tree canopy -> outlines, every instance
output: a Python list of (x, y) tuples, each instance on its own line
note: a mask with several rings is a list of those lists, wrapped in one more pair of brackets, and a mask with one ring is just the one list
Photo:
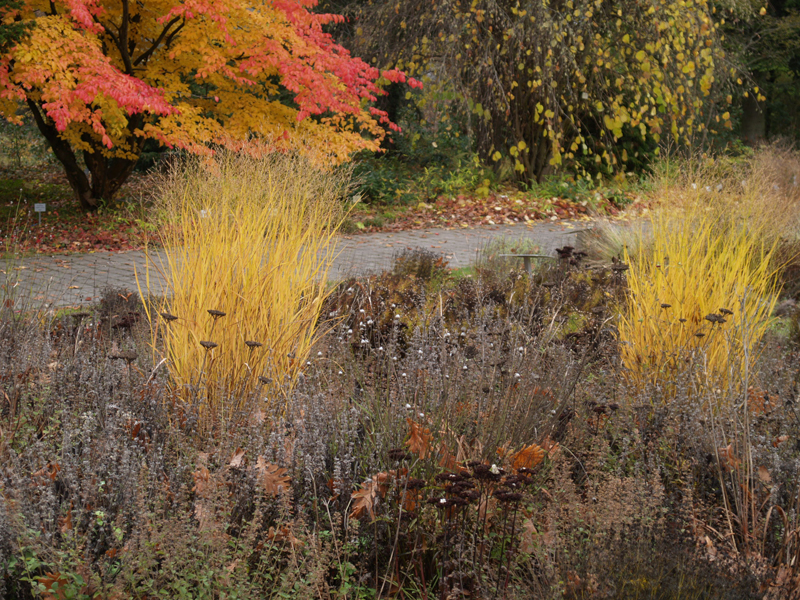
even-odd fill
[[(378, 71), (336, 44), (323, 27), (343, 17), (312, 12), (317, 0), (26, 0), (4, 6), (3, 23), (20, 23), (29, 28), (29, 35), (5, 50), (0, 62), (0, 113), (16, 120), (20, 101), (27, 104), (40, 131), (49, 142), (83, 208), (95, 209), (102, 200), (110, 200), (131, 172), (146, 140), (197, 153), (208, 152), (210, 143), (234, 146), (252, 136), (270, 140), (275, 148), (325, 154), (326, 160), (341, 161), (358, 149), (377, 149), (389, 123), (385, 113), (370, 105), (381, 92), (381, 83), (406, 81), (400, 70)], [(79, 157), (81, 153), (90, 176), (80, 166)]]
[(629, 159), (628, 149), (636, 153), (636, 144), (622, 144), (623, 140), (662, 142), (672, 139), (695, 141), (729, 123), (731, 98), (724, 89), (735, 67), (725, 56), (713, 5), (705, 0), (444, 0), (432, 3), (421, 0), (399, 0), (395, 2), (356, 2), (348, 7), (354, 21), (353, 46), (360, 55), (373, 58), (376, 64), (396, 67), (420, 77), (452, 81), (472, 115), (478, 151), (486, 161), (512, 160), (521, 180), (539, 179), (550, 167), (568, 161), (589, 170), (620, 171)]

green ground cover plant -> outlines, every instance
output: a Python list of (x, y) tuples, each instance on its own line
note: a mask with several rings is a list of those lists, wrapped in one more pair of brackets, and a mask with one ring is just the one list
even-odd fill
[[(489, 250), (471, 272), (452, 273), (442, 258), (420, 250), (402, 253), (390, 272), (342, 281), (329, 289), (315, 318), (316, 333), (286, 388), (213, 388), (208, 364), (199, 365), (195, 389), (249, 408), (224, 414), (224, 427), (206, 425), (206, 405), (175, 394), (181, 376), (174, 359), (160, 364), (167, 343), (156, 303), (141, 304), (124, 290), (109, 290), (91, 310), (57, 315), (0, 302), (0, 595), (4, 598), (319, 598), (323, 599), (590, 598), (794, 598), (800, 588), (800, 498), (798, 467), (800, 339), (791, 327), (767, 329), (753, 348), (751, 361), (729, 361), (726, 386), (698, 386), (695, 381), (715, 364), (702, 346), (685, 356), (683, 371), (662, 370), (644, 386), (633, 378), (621, 340), (634, 274), (647, 263), (611, 261), (566, 246), (530, 274), (509, 264), (498, 270)], [(226, 324), (239, 322), (236, 304), (216, 316), (217, 300), (240, 289), (233, 284), (197, 301), (192, 318), (212, 342)], [(790, 227), (764, 237), (766, 248), (780, 248), (793, 234)], [(185, 330), (169, 343), (197, 349), (199, 343)], [(759, 327), (760, 314), (736, 311), (742, 326)], [(736, 229), (721, 227), (707, 233), (723, 239)], [(790, 300), (787, 270), (781, 270), (785, 301)], [(295, 169), (293, 185), (315, 175)], [(790, 310), (775, 319), (788, 324), (798, 316)]]

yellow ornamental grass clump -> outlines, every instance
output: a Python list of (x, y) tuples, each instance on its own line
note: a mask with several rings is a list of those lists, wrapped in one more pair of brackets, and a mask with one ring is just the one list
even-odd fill
[(283, 410), (285, 399), (316, 338), (318, 317), (326, 294), (327, 273), (333, 258), (332, 241), (343, 215), (340, 198), (348, 190), (346, 175), (320, 172), (303, 160), (282, 156), (259, 158), (223, 153), (212, 161), (192, 160), (164, 178), (160, 202), (166, 224), (161, 234), (164, 246), (163, 258), (154, 265), (166, 278), (167, 290), (163, 306), (148, 315), (153, 325), (154, 347), (163, 348), (177, 396), (197, 410), (203, 430), (220, 430), (234, 418), (254, 408), (253, 399), (268, 399), (268, 408)]
[(778, 291), (778, 281), (773, 259), (777, 242), (767, 242), (763, 232), (755, 231), (746, 222), (712, 217), (709, 211), (696, 206), (681, 215), (668, 216), (662, 213), (652, 218), (647, 242), (639, 244), (636, 255), (624, 257), (631, 267), (627, 273), (629, 292), (619, 323), (622, 359), (631, 382), (642, 390), (651, 385), (662, 391), (668, 401), (678, 378), (689, 373), (691, 384), (718, 389), (736, 388), (744, 376), (751, 371), (758, 343), (768, 326)]

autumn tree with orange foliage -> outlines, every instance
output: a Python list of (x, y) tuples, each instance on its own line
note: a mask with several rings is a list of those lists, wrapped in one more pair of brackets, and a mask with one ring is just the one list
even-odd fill
[[(211, 145), (236, 146), (253, 137), (269, 140), (273, 148), (318, 154), (322, 150), (326, 161), (340, 162), (360, 149), (377, 149), (389, 123), (386, 114), (370, 106), (387, 82), (406, 82), (405, 74), (396, 70), (379, 72), (337, 45), (322, 27), (343, 17), (310, 12), (318, 0), (138, 0), (25, 0), (16, 8), (5, 8), (2, 22), (30, 24), (30, 34), (0, 57), (0, 114), (18, 122), (19, 104), (24, 102), (60, 162), (82, 208), (91, 211), (112, 198), (131, 173), (147, 139), (195, 153), (208, 153)], [(89, 173), (84, 172), (78, 158), (81, 154)]]

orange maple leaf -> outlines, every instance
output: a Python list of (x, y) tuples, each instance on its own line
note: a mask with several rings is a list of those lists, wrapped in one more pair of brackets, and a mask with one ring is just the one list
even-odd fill
[(525, 446), (511, 457), (511, 465), (514, 470), (518, 470), (521, 468), (533, 468), (541, 463), (546, 453), (544, 449), (538, 445), (532, 443), (531, 445)]

